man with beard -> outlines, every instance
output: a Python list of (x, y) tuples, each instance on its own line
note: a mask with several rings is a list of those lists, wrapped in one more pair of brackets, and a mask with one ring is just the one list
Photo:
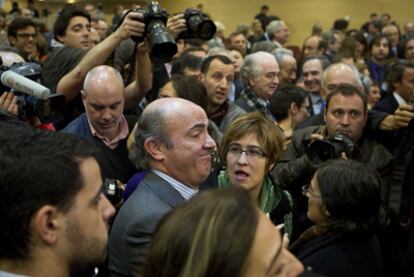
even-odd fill
[(383, 83), (386, 79), (386, 77), (389, 71), (389, 66), (387, 63), (387, 59), (389, 55), (390, 47), (390, 43), (388, 39), (385, 35), (380, 35), (373, 38), (369, 46), (369, 50), (371, 53), (371, 58), (366, 62), (371, 78), (380, 84), (380, 88), (382, 88)]
[(202, 79), (207, 91), (208, 105), (207, 109), (209, 118), (215, 123), (221, 132), (224, 132), (228, 125), (236, 118), (241, 115), (245, 114), (245, 111), (228, 99), (231, 87), (234, 77), (234, 67), (232, 62), (227, 56), (215, 55), (207, 58), (203, 63), (201, 68), (202, 74)]
[(0, 122), (0, 181), (0, 212), (3, 221), (0, 230), (0, 276), (41, 276), (50, 277), (59, 276), (68, 277), (72, 272), (91, 268), (105, 260), (108, 234), (108, 222), (116, 211), (102, 192), (102, 181), (98, 164), (95, 159), (95, 147), (72, 136), (55, 132), (43, 131), (20, 125), (11, 126)]

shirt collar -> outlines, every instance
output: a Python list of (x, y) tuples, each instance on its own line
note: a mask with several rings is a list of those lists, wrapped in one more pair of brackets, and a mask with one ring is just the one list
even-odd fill
[(198, 193), (199, 189), (195, 189), (188, 186), (180, 182), (168, 175), (156, 169), (152, 169), (152, 172), (167, 182), (175, 189), (179, 192), (184, 199), (188, 200), (190, 199)]
[(409, 104), (396, 92), (393, 92), (393, 95), (395, 99), (399, 105), (405, 104), (405, 105)]
[(127, 137), (129, 133), (129, 129), (128, 124), (124, 115), (122, 113), (120, 120), (119, 124), (118, 122), (119, 128), (119, 132), (117, 136), (111, 140), (98, 133), (91, 123), (89, 119), (90, 118), (87, 118), (88, 122), (91, 132), (92, 136), (94, 136), (98, 138), (107, 146), (111, 149), (115, 149), (118, 146), (119, 142)]

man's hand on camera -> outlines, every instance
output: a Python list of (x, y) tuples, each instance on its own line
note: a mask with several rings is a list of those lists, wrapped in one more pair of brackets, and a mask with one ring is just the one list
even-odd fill
[(183, 13), (181, 13), (169, 17), (167, 23), (167, 27), (168, 31), (174, 38), (175, 39), (177, 38), (179, 34), (187, 30), (186, 25), (186, 21)]
[(310, 140), (311, 138), (311, 143), (312, 143), (317, 140), (322, 140), (324, 139), (323, 135), (316, 133), (312, 134), (311, 133)]
[(125, 17), (121, 25), (116, 31), (121, 40), (124, 40), (131, 37), (132, 36), (138, 37), (142, 37), (145, 31), (145, 24), (141, 21), (143, 17), (142, 13), (140, 13), (132, 11)]
[(17, 116), (18, 114), (18, 98), (11, 92), (4, 92), (0, 97), (0, 108)]

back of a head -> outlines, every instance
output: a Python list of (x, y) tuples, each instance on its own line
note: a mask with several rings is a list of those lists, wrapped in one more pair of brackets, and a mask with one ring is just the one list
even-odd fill
[(305, 100), (306, 96), (306, 91), (298, 86), (290, 84), (287, 84), (278, 89), (269, 99), (270, 103), (270, 110), (273, 116), (275, 117), (276, 121), (280, 121), (286, 119), (288, 116), (288, 112), (290, 108), (292, 103), (295, 103), (297, 107), (301, 107), (301, 106)]
[(170, 80), (171, 83), (174, 89), (177, 94), (177, 97), (185, 99), (190, 101), (199, 106), (203, 108), (203, 110), (207, 111), (207, 92), (205, 87), (203, 83), (194, 76), (189, 76), (173, 75)]
[(328, 222), (337, 231), (353, 233), (362, 233), (374, 231), (378, 224), (380, 208), (380, 177), (376, 171), (368, 165), (352, 160), (337, 160), (330, 161), (318, 166), (316, 177), (322, 197), (330, 218)]
[(175, 209), (160, 222), (153, 237), (142, 276), (149, 276), (153, 277), (164, 276), (200, 277), (205, 276), (241, 276), (254, 239), (258, 223), (258, 210), (246, 191), (242, 189), (221, 190), (215, 189), (203, 192)]
[(5, 228), (0, 228), (0, 259), (10, 259), (21, 260), (26, 258), (32, 253), (28, 252), (32, 247), (30, 243), (31, 239), (31, 218), (38, 209), (45, 205), (50, 205), (54, 206), (63, 213), (67, 212), (73, 203), (75, 196), (83, 188), (83, 180), (80, 172), (79, 163), (84, 159), (96, 156), (96, 151), (94, 146), (71, 135), (56, 132), (44, 131), (25, 126), (16, 125), (12, 127), (0, 121), (0, 210)]

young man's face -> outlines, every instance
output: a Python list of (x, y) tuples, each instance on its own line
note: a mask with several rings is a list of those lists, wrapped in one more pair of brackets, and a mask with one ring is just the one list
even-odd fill
[(79, 165), (84, 186), (75, 197), (73, 205), (66, 215), (65, 225), (66, 229), (65, 232), (68, 245), (66, 254), (68, 258), (68, 262), (72, 268), (81, 269), (88, 268), (99, 264), (105, 260), (108, 236), (109, 222), (110, 218), (114, 215), (115, 209), (102, 192), (102, 181), (99, 166), (97, 162), (94, 158), (88, 158), (81, 161)]
[(90, 40), (90, 23), (86, 17), (80, 16), (76, 16), (71, 18), (65, 32), (64, 36), (58, 36), (59, 41), (67, 47), (88, 49), (91, 45)]
[(36, 37), (37, 33), (35, 27), (31, 26), (21, 29), (17, 30), (16, 35), (17, 36), (9, 36), (9, 40), (12, 46), (19, 50), (22, 54), (27, 55), (31, 53), (35, 50), (36, 44)]

